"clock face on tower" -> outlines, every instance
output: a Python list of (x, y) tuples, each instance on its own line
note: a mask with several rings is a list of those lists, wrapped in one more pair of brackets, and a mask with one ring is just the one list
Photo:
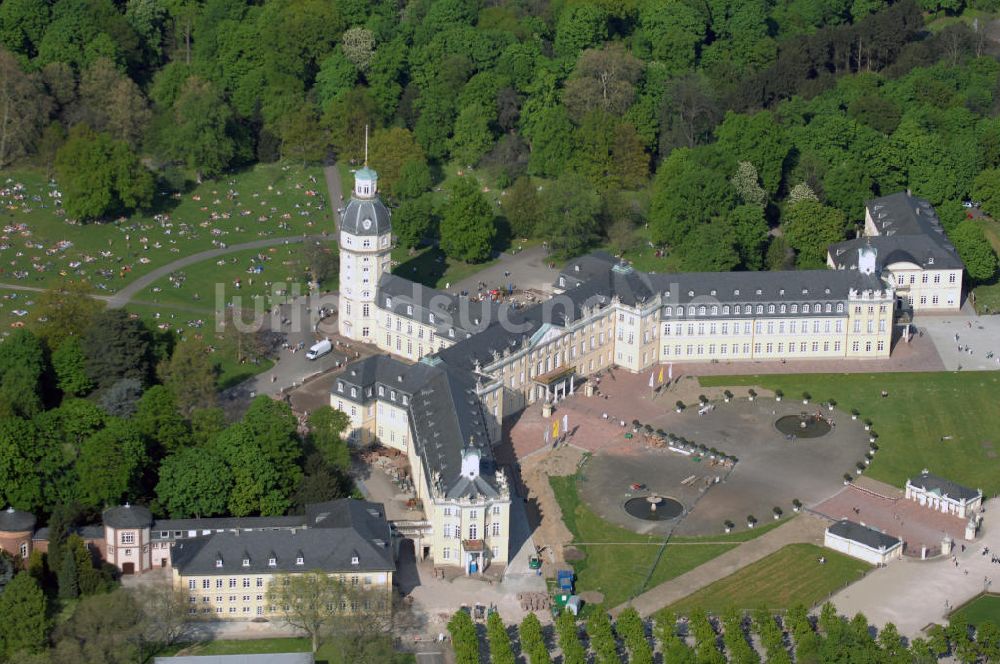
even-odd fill
[(362, 223), (362, 225), (365, 230), (369, 230), (371, 228), (372, 224), (372, 223), (371, 219), (364, 219)]

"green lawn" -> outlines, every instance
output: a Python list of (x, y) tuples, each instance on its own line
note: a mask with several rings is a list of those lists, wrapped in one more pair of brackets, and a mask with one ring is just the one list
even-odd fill
[[(266, 654), (296, 652), (310, 652), (310, 643), (308, 638), (265, 638), (261, 639), (235, 640), (221, 640), (176, 646), (160, 652), (157, 656), (189, 655), (200, 656), (246, 654)], [(316, 653), (316, 664), (347, 664), (333, 644), (323, 644)], [(406, 664), (415, 663), (415, 656), (408, 653), (397, 653), (392, 661), (386, 664)]]
[[(706, 386), (756, 385), (770, 389), (782, 389), (786, 394), (796, 395), (808, 390), (818, 400), (835, 399), (842, 410), (858, 409), (864, 418), (873, 420), (880, 448), (867, 472), (870, 476), (898, 487), (925, 468), (937, 474), (968, 486), (982, 489), (988, 497), (1000, 492), (1000, 410), (996, 405), (1000, 387), (1000, 375), (990, 372), (919, 373), (725, 376), (702, 377), (700, 382)], [(889, 392), (889, 398), (880, 398), (881, 389)]]
[[(731, 608), (750, 610), (762, 606), (775, 610), (782, 610), (800, 604), (810, 607), (826, 599), (830, 594), (861, 577), (871, 566), (855, 559), (811, 544), (792, 544), (696, 592), (684, 599), (668, 607), (663, 611), (686, 614), (697, 607), (718, 615)], [(826, 557), (826, 563), (821, 565), (818, 561), (821, 555)]]
[(595, 590), (604, 594), (604, 607), (613, 607), (646, 590), (689, 571), (748, 540), (761, 535), (783, 522), (767, 524), (759, 528), (725, 535), (673, 539), (657, 563), (657, 556), (662, 544), (662, 538), (639, 534), (607, 522), (592, 511), (582, 502), (576, 487), (576, 476), (550, 476), (549, 480), (561, 509), (564, 522), (574, 537), (574, 542), (586, 542), (575, 547), (585, 554), (585, 559), (572, 563), (577, 579), (577, 591)]
[(321, 168), (290, 165), (264, 164), (205, 183), (179, 194), (160, 193), (151, 212), (120, 219), (82, 224), (66, 220), (54, 203), (59, 184), (47, 182), (41, 173), (29, 170), (9, 171), (0, 187), (0, 222), (4, 226), (0, 244), (0, 281), (43, 287), (53, 286), (65, 277), (89, 279), (99, 292), (114, 292), (144, 273), (185, 255), (212, 248), (215, 243), (235, 244), (262, 238), (311, 234), (334, 229)]
[[(289, 292), (296, 284), (301, 294), (308, 294), (302, 245), (297, 243), (288, 245), (236, 252), (187, 267), (155, 282), (136, 296), (137, 300), (152, 303), (164, 303), (210, 309), (222, 306), (223, 302), (215, 302), (217, 289), (221, 286), (225, 303), (234, 296), (242, 296), (243, 306), (247, 307), (252, 298), (265, 297), (268, 304), (284, 302), (284, 297), (274, 297), (277, 288)], [(336, 288), (334, 284), (324, 284), (324, 288)]]
[(1000, 626), (1000, 595), (994, 594), (982, 594), (953, 611), (949, 617), (952, 622), (962, 622), (977, 626), (985, 622), (990, 622)]

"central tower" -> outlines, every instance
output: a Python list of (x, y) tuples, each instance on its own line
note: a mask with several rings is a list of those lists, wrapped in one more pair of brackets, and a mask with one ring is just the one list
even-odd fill
[(364, 167), (356, 171), (353, 194), (341, 217), (339, 237), (340, 262), (339, 275), (340, 298), (339, 331), (342, 336), (364, 342), (374, 341), (375, 320), (374, 316), (378, 282), (382, 275), (390, 272), (391, 233), (390, 212), (377, 195), (377, 173), (368, 167), (366, 161)]

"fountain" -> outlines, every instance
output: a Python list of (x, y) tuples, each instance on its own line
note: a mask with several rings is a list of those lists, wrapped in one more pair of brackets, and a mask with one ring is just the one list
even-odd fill
[(684, 508), (680, 502), (671, 498), (658, 495), (654, 493), (648, 496), (629, 499), (624, 505), (625, 511), (633, 517), (649, 521), (665, 521), (673, 519), (681, 515)]
[(784, 416), (775, 421), (775, 426), (782, 434), (799, 438), (817, 438), (828, 434), (832, 428), (828, 420), (820, 414), (803, 412), (797, 415), (790, 415)]

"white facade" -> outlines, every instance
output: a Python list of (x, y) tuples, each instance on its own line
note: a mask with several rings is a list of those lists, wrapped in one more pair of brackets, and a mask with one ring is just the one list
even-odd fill
[[(391, 263), (392, 233), (387, 221), (388, 212), (377, 198), (377, 175), (367, 167), (357, 171), (352, 199), (343, 215), (361, 216), (350, 224), (342, 223), (339, 235), (340, 263), (339, 280), (340, 295), (339, 332), (345, 337), (365, 342), (375, 341), (377, 286), (382, 275), (390, 271)], [(378, 219), (381, 214), (385, 214), (386, 220)]]
[(903, 554), (903, 546), (901, 541), (897, 540), (896, 544), (888, 547), (882, 546), (876, 548), (832, 533), (827, 529), (825, 533), (824, 543), (826, 547), (844, 554), (866, 562), (873, 565), (884, 565), (892, 560), (901, 558)]

